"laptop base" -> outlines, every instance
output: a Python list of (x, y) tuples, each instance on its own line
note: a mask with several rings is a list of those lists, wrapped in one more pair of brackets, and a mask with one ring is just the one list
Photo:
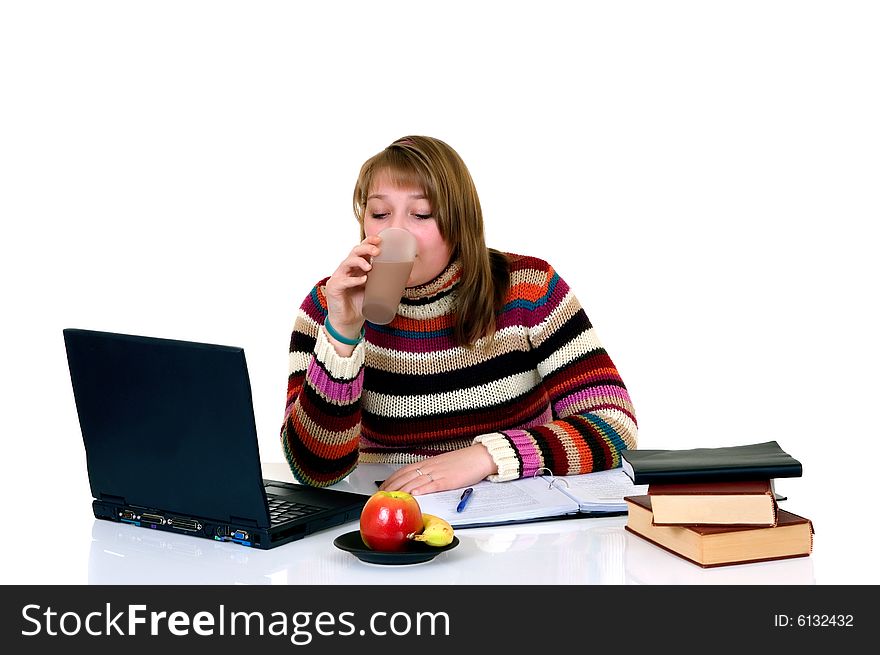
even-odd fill
[[(284, 522), (267, 528), (257, 526), (254, 522), (243, 519), (225, 522), (194, 516), (102, 500), (92, 500), (94, 518), (120, 523), (125, 523), (143, 528), (215, 540), (221, 542), (231, 542), (243, 546), (261, 549), (268, 549), (301, 539), (310, 534), (349, 522), (358, 520), (368, 496), (345, 492), (334, 492), (344, 496), (350, 496), (350, 507), (341, 511), (336, 507), (318, 510), (311, 514), (308, 521)], [(272, 481), (266, 488), (268, 497), (286, 498), (283, 496), (272, 496), (271, 492), (279, 486), (289, 484)], [(321, 489), (320, 494), (333, 493), (333, 490)]]

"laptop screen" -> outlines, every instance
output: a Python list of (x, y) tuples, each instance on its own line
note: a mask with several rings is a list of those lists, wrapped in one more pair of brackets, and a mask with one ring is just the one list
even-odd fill
[(269, 525), (249, 379), (244, 353), (241, 348), (65, 328), (64, 335), (72, 383), (87, 459), (90, 484), (93, 497), (185, 515), (240, 522), (249, 520), (264, 528)]

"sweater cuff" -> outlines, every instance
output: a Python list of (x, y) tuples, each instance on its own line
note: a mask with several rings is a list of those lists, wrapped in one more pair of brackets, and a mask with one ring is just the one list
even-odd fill
[(320, 326), (317, 333), (315, 348), (315, 357), (332, 377), (338, 380), (353, 380), (359, 373), (363, 367), (365, 359), (365, 343), (362, 339), (348, 357), (343, 357), (338, 354), (328, 338), (324, 329)]
[(478, 436), (472, 440), (474, 444), (480, 443), (487, 448), (497, 467), (498, 473), (487, 477), (487, 480), (494, 482), (503, 482), (520, 478), (520, 469), (518, 457), (508, 438), (503, 433), (491, 433)]

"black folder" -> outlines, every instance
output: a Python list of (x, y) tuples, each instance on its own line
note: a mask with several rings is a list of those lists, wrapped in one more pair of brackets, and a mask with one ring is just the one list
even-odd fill
[(802, 464), (781, 448), (775, 440), (761, 443), (725, 447), (670, 450), (626, 450), (621, 453), (623, 469), (635, 484), (736, 481), (797, 477), (802, 475)]

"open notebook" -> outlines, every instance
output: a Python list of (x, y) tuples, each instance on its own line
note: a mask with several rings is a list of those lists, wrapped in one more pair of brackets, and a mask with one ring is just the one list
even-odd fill
[(635, 485), (619, 467), (611, 470), (574, 476), (558, 477), (547, 475), (500, 483), (481, 482), (473, 486), (473, 495), (463, 512), (455, 512), (463, 489), (426, 494), (417, 497), (422, 512), (439, 516), (445, 519), (455, 528), (477, 527), (510, 523), (518, 523), (568, 517), (597, 517), (623, 515), (627, 513), (627, 506), (623, 497), (647, 493), (647, 485)]

